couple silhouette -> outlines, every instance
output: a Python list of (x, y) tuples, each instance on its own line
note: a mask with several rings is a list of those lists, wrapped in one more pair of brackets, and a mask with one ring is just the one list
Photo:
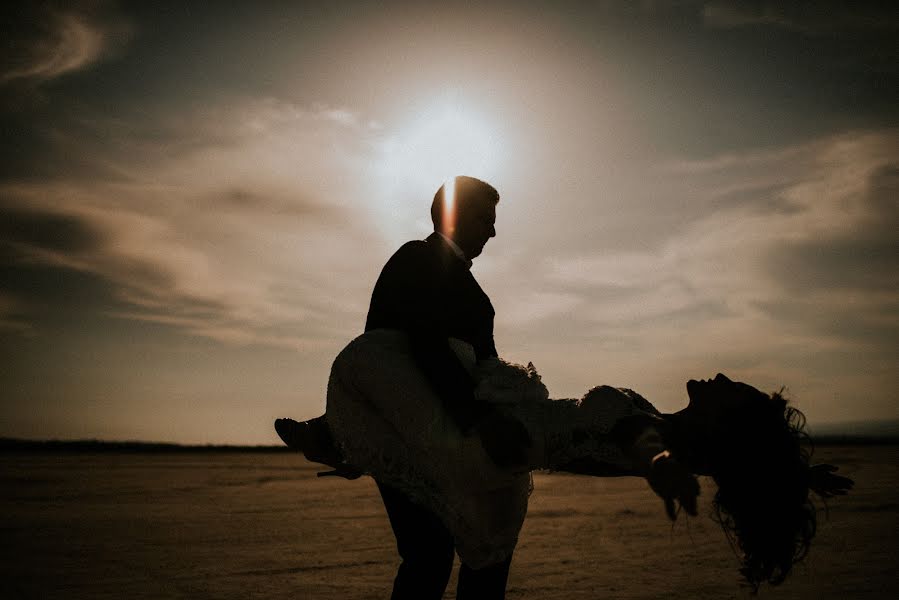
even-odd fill
[(547, 469), (596, 476), (642, 476), (661, 499), (669, 519), (675, 519), (680, 508), (696, 516), (699, 475), (710, 475), (718, 486), (714, 504), (718, 519), (742, 559), (741, 573), (755, 589), (761, 582), (780, 583), (807, 551), (816, 527), (811, 492), (827, 497), (848, 492), (853, 482), (835, 474), (832, 465), (813, 465), (803, 443), (804, 417), (778, 394), (769, 395), (719, 374), (715, 379), (687, 382), (688, 406), (674, 414), (662, 414), (635, 391), (604, 386), (594, 388), (579, 399), (551, 400), (534, 367), (517, 365), (499, 359), (494, 340), (494, 307), (469, 270), (494, 235), (499, 194), (489, 183), (461, 175), (440, 186), (430, 208), (435, 231), (424, 240), (407, 242), (387, 261), (374, 288), (364, 334), (352, 341), (335, 359), (329, 380), (326, 415), (307, 422), (278, 418), (274, 427), (286, 444), (305, 453), (307, 459), (334, 467), (330, 473), (351, 479), (367, 473), (375, 479), (402, 557), (390, 598), (426, 600), (443, 598), (457, 552), (461, 559), (456, 598), (503, 599), (512, 557), (527, 508), (532, 470)]

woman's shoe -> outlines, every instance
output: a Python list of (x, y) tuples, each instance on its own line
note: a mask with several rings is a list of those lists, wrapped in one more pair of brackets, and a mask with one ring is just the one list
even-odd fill
[(277, 433), (284, 443), (291, 448), (303, 452), (303, 440), (305, 436), (305, 423), (301, 423), (289, 418), (281, 418), (275, 420), (274, 426)]
[(341, 453), (336, 446), (328, 428), (325, 415), (308, 421), (300, 422), (287, 418), (276, 419), (274, 425), (276, 431), (284, 443), (289, 447), (303, 453), (309, 461), (321, 463), (336, 468), (345, 467)]

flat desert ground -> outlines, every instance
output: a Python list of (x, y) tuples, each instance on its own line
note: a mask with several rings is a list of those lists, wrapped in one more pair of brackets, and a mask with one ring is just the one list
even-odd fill
[[(391, 530), (372, 479), (315, 478), (320, 467), (288, 453), (8, 453), (0, 454), (0, 594), (1, 598), (228, 599), (349, 599), (387, 598), (397, 562)], [(735, 558), (721, 530), (709, 516), (714, 483), (703, 479), (703, 504), (698, 518), (680, 519), (673, 527), (666, 521), (661, 504), (643, 481), (633, 478), (604, 479), (558, 474), (536, 474), (528, 515), (513, 562), (507, 597), (545, 599), (750, 598), (749, 589), (740, 585)], [(761, 599), (812, 599), (899, 598), (899, 446), (817, 448), (816, 462), (832, 462), (857, 481), (852, 495), (831, 500), (821, 513), (818, 534), (810, 554), (782, 587), (761, 589)], [(455, 574), (445, 597), (454, 597)]]

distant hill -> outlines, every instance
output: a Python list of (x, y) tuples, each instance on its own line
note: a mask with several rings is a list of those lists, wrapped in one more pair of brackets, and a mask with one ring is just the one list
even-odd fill
[[(0, 437), (0, 452), (116, 452), (141, 453), (220, 452), (257, 452), (280, 453), (293, 451), (283, 445), (198, 445), (136, 441), (109, 441), (92, 439), (84, 440), (30, 440)], [(889, 420), (810, 424), (807, 429), (815, 445), (832, 445), (845, 444), (860, 445), (883, 444), (899, 444), (899, 419)]]
[(13, 438), (0, 438), (0, 452), (6, 451), (87, 452), (167, 453), (190, 452), (269, 452), (273, 453), (292, 452), (289, 448), (283, 445), (260, 445), (250, 446), (228, 445), (188, 445), (168, 443), (132, 441), (76, 440), (28, 440)]
[(826, 423), (810, 424), (808, 428), (809, 434), (816, 443), (899, 443), (899, 418), (890, 420), (872, 420), (835, 423)]

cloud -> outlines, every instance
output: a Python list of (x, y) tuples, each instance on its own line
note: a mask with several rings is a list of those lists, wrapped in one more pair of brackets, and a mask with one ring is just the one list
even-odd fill
[(496, 317), (505, 325), (511, 327), (532, 327), (544, 320), (576, 312), (584, 303), (584, 298), (579, 294), (571, 292), (530, 291), (517, 298), (516, 302), (510, 304), (509, 309)]
[(13, 295), (0, 290), (0, 332), (8, 333), (13, 332), (21, 334), (27, 334), (31, 331), (31, 326), (25, 316), (27, 312), (18, 298)]
[[(117, 305), (119, 281), (115, 276), (112, 246), (116, 243), (116, 232), (88, 214), (76, 209), (41, 204), (21, 190), (7, 188), (3, 189), (0, 207), (0, 264), (3, 274), (0, 290), (23, 317), (33, 317), (40, 313), (82, 311), (86, 314), (111, 309)], [(125, 267), (133, 272), (133, 279), (164, 285), (172, 280), (168, 274), (149, 261), (141, 264), (133, 262)], [(57, 199), (52, 192), (48, 195), (51, 200)]]
[[(753, 298), (801, 292), (839, 293), (847, 288), (861, 293), (894, 289), (899, 269), (895, 262), (897, 210), (890, 198), (895, 198), (896, 170), (894, 159), (899, 148), (899, 138), (895, 129), (878, 132), (854, 132), (831, 137), (789, 149), (757, 154), (685, 167), (682, 173), (692, 173), (711, 200), (711, 211), (670, 241), (657, 259), (663, 264), (656, 272), (685, 276), (693, 289), (715, 294), (750, 311)], [(755, 195), (742, 194), (739, 203), (725, 200), (729, 189), (753, 189), (753, 181), (760, 179), (765, 183)], [(771, 177), (766, 173), (776, 173), (777, 185), (770, 189)], [(652, 272), (644, 268), (639, 271), (652, 276)]]
[(118, 318), (158, 323), (230, 344), (254, 344), (307, 349), (356, 329), (343, 315), (364, 313), (367, 294), (380, 262), (377, 254), (363, 255), (358, 252), (368, 238), (370, 247), (379, 247), (378, 233), (369, 226), (369, 207), (359, 201), (368, 194), (366, 170), (372, 146), (364, 140), (370, 129), (347, 110), (320, 105), (308, 108), (267, 97), (204, 108), (184, 118), (153, 124), (101, 118), (83, 118), (80, 130), (56, 132), (56, 153), (80, 156), (87, 168), (42, 181), (8, 182), (0, 187), (4, 202), (0, 241), (17, 250), (16, 261), (57, 274), (65, 270), (97, 276), (113, 286), (106, 312)]
[[(887, 365), (896, 360), (899, 346), (899, 253), (896, 197), (899, 171), (894, 158), (899, 154), (897, 130), (850, 132), (784, 148), (729, 154), (700, 161), (671, 161), (646, 175), (661, 184), (667, 182), (665, 199), (675, 206), (691, 207), (683, 223), (670, 228), (642, 249), (606, 247), (569, 254), (561, 236), (548, 247), (553, 249), (530, 263), (505, 265), (527, 274), (504, 282), (493, 298), (498, 307), (497, 323), (515, 342), (534, 349), (534, 356), (517, 357), (562, 374), (572, 386), (563, 392), (576, 395), (578, 390), (595, 384), (597, 376), (622, 384), (640, 380), (641, 390), (664, 404), (678, 395), (669, 383), (685, 376), (713, 376), (716, 369), (772, 389), (789, 382), (809, 397), (831, 402), (861, 394), (879, 398), (897, 380)], [(537, 314), (539, 318), (528, 323), (504, 315), (505, 306), (530, 305), (516, 311), (527, 316)], [(712, 373), (696, 373), (698, 365)]]
[(5, 206), (0, 201), (0, 241), (17, 246), (22, 246), (35, 250), (63, 252), (76, 254), (87, 252), (102, 245), (103, 234), (85, 221), (74, 216), (44, 212), (23, 207)]
[(822, 334), (844, 339), (853, 346), (866, 345), (881, 348), (885, 355), (894, 355), (899, 345), (899, 241), (895, 233), (899, 230), (899, 164), (884, 155), (882, 164), (877, 161), (858, 173), (866, 181), (862, 188), (837, 188), (834, 192), (852, 215), (847, 221), (843, 230), (822, 236), (811, 234), (803, 238), (773, 243), (764, 259), (767, 271), (785, 294), (784, 298), (761, 304), (762, 308), (782, 320)]
[(769, 261), (769, 271), (785, 288), (795, 291), (833, 290), (847, 289), (872, 292), (886, 290), (899, 289), (899, 269), (896, 264), (896, 258), (899, 254), (899, 243), (894, 235), (891, 239), (866, 236), (847, 236), (835, 238), (780, 244), (773, 249)]
[(320, 105), (315, 107), (316, 112), (322, 117), (330, 120), (342, 125), (350, 127), (354, 126), (358, 124), (358, 115), (352, 111), (344, 108), (331, 108)]
[(745, 27), (770, 26), (815, 35), (824, 35), (855, 30), (878, 30), (887, 31), (899, 29), (899, 12), (892, 2), (870, 2), (849, 4), (836, 0), (811, 3), (758, 0), (750, 2), (730, 0), (718, 0), (704, 4), (701, 9), (702, 22), (708, 27), (729, 29)]
[(17, 8), (9, 9), (3, 33), (6, 38), (8, 56), (0, 76), (0, 84), (20, 80), (39, 82), (49, 80), (65, 74), (88, 68), (120, 48), (129, 37), (130, 31), (128, 24), (111, 9), (109, 4), (101, 2), (60, 3), (46, 2), (15, 3)]

